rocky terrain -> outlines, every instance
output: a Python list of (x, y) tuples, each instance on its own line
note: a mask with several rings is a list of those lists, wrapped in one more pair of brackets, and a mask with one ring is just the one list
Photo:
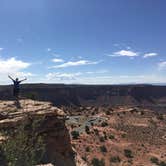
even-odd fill
[(166, 166), (166, 114), (159, 114), (148, 109), (144, 109), (133, 107), (124, 107), (100, 108), (89, 107), (87, 108), (81, 108), (71, 112), (67, 108), (67, 112), (71, 115), (67, 121), (67, 125), (72, 135), (72, 144), (75, 148), (77, 153), (87, 162), (87, 165), (102, 166), (150, 166), (155, 165)]
[[(138, 85), (96, 86), (87, 85), (35, 84), (26, 84), (21, 87), (21, 97), (20, 101), (14, 101), (11, 94), (11, 86), (0, 86), (0, 145), (7, 139), (1, 131), (8, 131), (15, 130), (16, 127), (21, 126), (24, 122), (29, 121), (29, 116), (32, 120), (42, 118), (39, 127), (35, 132), (43, 136), (45, 145), (45, 153), (41, 163), (55, 166), (154, 166), (166, 166), (166, 86)], [(0, 166), (1, 165), (1, 154), (0, 156)]]

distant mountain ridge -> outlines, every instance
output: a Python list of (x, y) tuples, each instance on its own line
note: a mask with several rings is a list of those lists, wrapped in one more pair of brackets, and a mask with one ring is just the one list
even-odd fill
[[(38, 100), (47, 101), (51, 101), (54, 105), (59, 106), (104, 106), (127, 105), (133, 105), (144, 106), (151, 107), (149, 106), (158, 107), (166, 108), (166, 86), (162, 85), (154, 85), (140, 84), (134, 85), (136, 84), (130, 85), (78, 85), (54, 84), (21, 84), (21, 96), (26, 97), (32, 98)], [(0, 87), (0, 100), (12, 100), (12, 85), (5, 85)]]

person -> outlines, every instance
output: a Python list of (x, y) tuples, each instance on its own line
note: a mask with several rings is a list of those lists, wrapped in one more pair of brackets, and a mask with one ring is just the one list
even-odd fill
[(26, 78), (22, 80), (20, 80), (17, 78), (14, 80), (9, 74), (8, 77), (12, 80), (14, 84), (13, 89), (13, 96), (17, 98), (18, 100), (20, 89), (20, 83), (28, 79)]

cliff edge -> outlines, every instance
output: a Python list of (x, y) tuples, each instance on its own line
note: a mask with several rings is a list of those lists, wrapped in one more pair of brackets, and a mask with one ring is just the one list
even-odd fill
[[(53, 165), (60, 166), (76, 166), (76, 158), (75, 153), (72, 148), (70, 138), (69, 132), (65, 125), (65, 114), (62, 110), (52, 106), (52, 104), (48, 102), (42, 102), (25, 99), (26, 100), (14, 101), (0, 101), (0, 131), (6, 131), (13, 130), (24, 122), (27, 121), (27, 117), (31, 117), (32, 121), (39, 117), (43, 118), (41, 124), (40, 122), (40, 127), (38, 127), (38, 129), (37, 133), (44, 135), (45, 148), (45, 153), (43, 161), (45, 163), (52, 163)], [(0, 141), (1, 143), (6, 139), (2, 136), (1, 132), (0, 134)]]

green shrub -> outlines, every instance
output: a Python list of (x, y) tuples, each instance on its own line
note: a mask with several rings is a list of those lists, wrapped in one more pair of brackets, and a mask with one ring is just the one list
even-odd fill
[(107, 148), (103, 145), (104, 146), (100, 146), (101, 153), (102, 152), (107, 152)]
[(94, 129), (94, 131), (95, 135), (99, 135), (99, 133), (98, 129)]
[(159, 166), (166, 166), (166, 162), (162, 161), (159, 163)]
[(110, 110), (107, 110), (106, 113), (106, 115), (111, 115)]
[(157, 164), (158, 166), (159, 162), (159, 159), (156, 157), (151, 157), (150, 161), (153, 163)]
[(107, 135), (105, 131), (103, 133), (104, 135), (104, 139), (107, 140)]
[(78, 139), (79, 135), (79, 132), (74, 130), (74, 131), (71, 132), (72, 138), (74, 139)]
[(100, 142), (105, 142), (105, 138), (102, 136), (99, 138)]
[(126, 134), (122, 134), (122, 138), (126, 138)]
[(128, 149), (125, 149), (124, 151), (124, 155), (128, 158), (133, 158), (132, 151)]
[(87, 134), (90, 134), (90, 131), (89, 126), (85, 126), (85, 130)]
[(86, 147), (85, 151), (86, 149), (86, 152), (90, 152), (90, 147)]
[(114, 156), (110, 158), (110, 162), (116, 163), (121, 161), (122, 160), (118, 157), (120, 156)]
[(144, 115), (144, 111), (141, 111), (141, 115)]
[(94, 158), (93, 158), (91, 162), (92, 165), (95, 166), (105, 166), (105, 162), (104, 159), (98, 160), (100, 159)]
[(111, 134), (109, 135), (109, 139), (115, 139), (115, 136)]
[(105, 127), (109, 125), (108, 124), (107, 122), (102, 122), (101, 125), (101, 127)]
[(84, 156), (81, 158), (85, 161), (87, 161), (87, 157), (85, 156)]

